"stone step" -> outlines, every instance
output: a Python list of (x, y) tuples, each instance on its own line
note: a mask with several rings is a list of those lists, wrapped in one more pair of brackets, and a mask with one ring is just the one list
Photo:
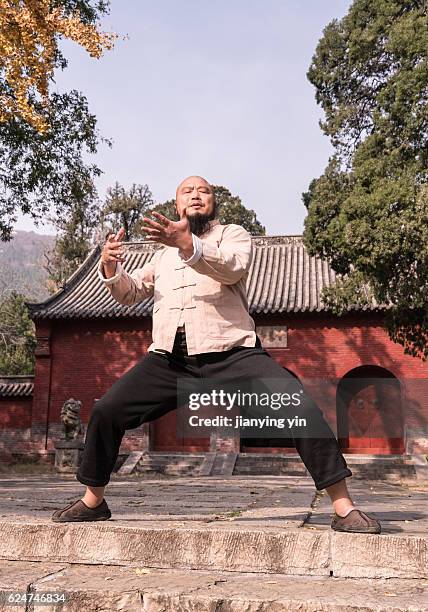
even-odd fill
[(205, 454), (179, 453), (169, 453), (151, 452), (144, 454), (136, 464), (133, 473), (150, 475), (158, 473), (175, 476), (186, 475), (198, 475), (200, 469), (204, 461)]
[(178, 460), (191, 458), (194, 459), (199, 459), (199, 460), (204, 458), (205, 454), (197, 453), (164, 453), (157, 451), (151, 451), (146, 455), (149, 457), (163, 459), (163, 458), (171, 460)]
[[(331, 577), (287, 576), (271, 573), (259, 573), (255, 581), (255, 574), (191, 570), (154, 569), (142, 565), (117, 567), (105, 566), (58, 564), (50, 562), (30, 563), (24, 561), (0, 562), (0, 597), (11, 591), (25, 593), (36, 598), (48, 593), (66, 597), (66, 606), (35, 605), (33, 609), (42, 609), (46, 612), (62, 609), (72, 612), (99, 610), (110, 610), (132, 612), (214, 612), (339, 612), (428, 612), (428, 592), (427, 585), (413, 579), (343, 579)], [(15, 606), (0, 604), (0, 610), (12, 611), (25, 609), (25, 605)]]
[(239, 453), (235, 466), (234, 475), (252, 475), (256, 474), (265, 475), (283, 475), (298, 476), (306, 474), (306, 468), (298, 455), (282, 455)]
[[(414, 455), (407, 454), (397, 455), (375, 454), (365, 454), (343, 453), (347, 461), (360, 462), (377, 462), (381, 461), (386, 462), (398, 462), (413, 461)], [(252, 453), (240, 452), (239, 457), (245, 459), (255, 459), (257, 458), (283, 461), (294, 460), (299, 460), (299, 455), (297, 452), (293, 453)]]
[[(151, 474), (160, 473), (174, 475), (201, 475), (203, 469), (212, 476), (219, 475), (224, 475), (226, 470), (228, 475), (285, 475), (296, 476), (307, 475), (307, 471), (299, 455), (295, 453), (286, 455), (263, 453), (238, 453), (236, 459), (234, 453), (206, 453), (202, 454), (184, 453), (164, 453), (155, 451), (148, 453), (144, 453), (139, 460), (134, 461), (128, 460), (130, 465), (123, 468), (123, 474), (132, 472), (137, 473)], [(428, 479), (428, 464), (419, 461), (420, 466), (415, 456), (408, 455), (362, 455), (346, 454), (345, 457), (348, 465), (356, 478), (363, 478), (392, 481), (399, 479), (406, 479), (411, 480), (419, 478)]]
[(267, 468), (263, 468), (257, 469), (257, 473), (254, 469), (249, 468), (245, 468), (239, 467), (234, 472), (233, 476), (242, 476), (246, 475), (250, 476), (255, 474), (259, 475), (270, 476), (280, 475), (289, 476), (305, 476), (307, 472), (305, 469), (287, 469), (275, 470), (273, 473), (272, 469)]
[(374, 463), (367, 463), (355, 462), (351, 460), (347, 460), (347, 463), (355, 478), (361, 478), (379, 480), (408, 479), (416, 479), (417, 474), (414, 463), (407, 462), (409, 463), (391, 462), (380, 460)]
[(138, 465), (146, 467), (170, 467), (168, 466), (175, 467), (188, 467), (188, 466), (193, 468), (201, 464), (202, 460), (194, 461), (183, 460), (179, 462), (169, 462), (163, 460), (159, 461), (155, 459), (147, 459), (145, 460), (141, 460)]
[(236, 463), (243, 467), (256, 467), (264, 465), (268, 467), (280, 468), (283, 467), (285, 468), (290, 467), (298, 467), (304, 464), (301, 459), (297, 460), (289, 461), (271, 461), (267, 459), (263, 461), (243, 460), (238, 457), (238, 461)]
[(231, 476), (234, 472), (238, 453), (217, 453), (214, 462), (211, 473), (212, 476), (218, 476), (222, 475), (227, 476)]
[(252, 458), (243, 458), (238, 455), (238, 461), (245, 465), (259, 465), (259, 464), (275, 466), (288, 465), (297, 465), (302, 463), (301, 458), (291, 459), (278, 459), (276, 460), (272, 458), (264, 458), (259, 460)]
[(412, 460), (415, 455), (409, 454), (401, 454), (397, 455), (391, 454), (368, 454), (348, 453), (344, 453), (345, 460), (361, 461), (365, 462), (370, 461), (379, 461), (379, 460), (387, 462), (402, 461)]
[(356, 478), (370, 480), (385, 480), (386, 482), (390, 481), (394, 479), (398, 481), (408, 481), (416, 479), (416, 473), (414, 468), (398, 470), (361, 470), (357, 468), (351, 467), (351, 470)]
[(262, 465), (258, 466), (246, 466), (238, 465), (235, 469), (233, 476), (257, 475), (270, 476), (304, 476), (308, 473), (304, 465), (300, 466), (275, 466), (271, 467)]
[(159, 464), (153, 463), (147, 465), (143, 464), (143, 465), (139, 464), (137, 471), (155, 471), (160, 470), (164, 471), (170, 469), (179, 471), (188, 469), (193, 470), (198, 467), (198, 464), (193, 464), (189, 463), (180, 465), (181, 464)]
[(161, 454), (157, 455), (156, 454), (148, 453), (145, 457), (158, 461), (173, 461), (178, 462), (184, 460), (188, 460), (199, 461), (203, 460), (204, 456), (202, 455), (195, 455), (190, 453), (177, 456), (173, 455), (165, 455)]
[(148, 466), (153, 465), (166, 466), (170, 465), (179, 466), (184, 465), (182, 466), (189, 465), (194, 466), (202, 463), (202, 459), (196, 458), (198, 459), (193, 459), (189, 458), (173, 461), (167, 459), (159, 458), (161, 459), (148, 457), (141, 460), (139, 464), (143, 463)]
[(372, 463), (354, 462), (350, 460), (346, 460), (348, 465), (356, 468), (373, 469), (394, 470), (403, 469), (407, 469), (411, 468), (415, 465), (410, 462), (384, 462), (380, 461)]
[(212, 470), (215, 463), (217, 453), (214, 451), (213, 451), (206, 453), (206, 454), (199, 470), (199, 474), (201, 477), (205, 477), (210, 476)]
[(37, 519), (30, 521), (0, 521), (0, 560), (28, 561), (85, 564), (120, 565), (140, 564), (144, 567), (163, 569), (269, 573), (310, 576), (333, 576), (343, 578), (428, 578), (428, 535), (391, 535), (347, 534), (328, 530), (318, 530), (313, 527), (287, 530), (273, 527), (251, 529), (246, 524), (209, 522), (203, 527), (196, 527), (175, 525), (163, 527), (159, 523), (147, 521), (143, 527), (115, 525), (113, 520), (95, 523), (55, 523)]
[(240, 452), (240, 457), (272, 457), (291, 458), (295, 458), (299, 456), (297, 451), (295, 450), (292, 452), (250, 452), (244, 451)]
[(197, 475), (198, 471), (194, 466), (181, 467), (179, 466), (155, 466), (151, 467), (145, 467), (137, 469), (134, 473), (141, 474), (149, 474), (153, 475), (157, 474), (176, 475)]
[[(378, 480), (416, 479), (417, 473), (415, 458), (410, 455), (362, 455), (346, 454), (345, 457), (348, 465), (356, 478), (366, 478)], [(234, 475), (254, 474), (267, 475), (306, 475), (307, 471), (299, 456), (295, 454), (282, 455), (239, 453), (235, 466)], [(428, 463), (425, 469), (428, 473)]]

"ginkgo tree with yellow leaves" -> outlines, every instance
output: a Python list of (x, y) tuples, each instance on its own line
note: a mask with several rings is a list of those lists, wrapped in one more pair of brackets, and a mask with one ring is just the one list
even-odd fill
[(62, 37), (72, 40), (83, 47), (92, 57), (99, 58), (104, 50), (112, 47), (115, 35), (99, 32), (95, 23), (84, 23), (79, 12), (76, 7), (71, 14), (67, 14), (66, 6), (53, 6), (51, 0), (0, 0), (0, 68), (9, 87), (0, 93), (0, 121), (5, 122), (17, 115), (42, 132), (48, 129), (46, 118), (43, 113), (37, 111), (31, 103), (30, 94), (34, 93), (39, 96), (45, 110), (49, 104), (49, 82), (53, 77), (58, 57), (58, 39)]
[(109, 3), (103, 0), (0, 0), (0, 240), (10, 240), (18, 212), (29, 214), (37, 224), (49, 213), (65, 219), (70, 211), (70, 203), (85, 197), (88, 184), (93, 190), (93, 179), (102, 172), (95, 164), (84, 163), (84, 153), (95, 153), (100, 142), (110, 144), (108, 140), (100, 136), (96, 128), (96, 117), (90, 113), (85, 95), (75, 90), (63, 93), (51, 91), (56, 71), (66, 69), (68, 61), (60, 49), (60, 40), (65, 39), (73, 41), (95, 58), (100, 58), (103, 53), (113, 47), (117, 34), (100, 31), (100, 18), (109, 11)]

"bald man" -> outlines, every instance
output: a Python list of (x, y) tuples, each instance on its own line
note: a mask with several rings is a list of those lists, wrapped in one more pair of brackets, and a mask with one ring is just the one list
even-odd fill
[[(284, 381), (284, 391), (292, 387), (294, 380), (263, 348), (255, 332), (255, 324), (249, 313), (246, 286), (252, 255), (252, 238), (242, 226), (234, 224), (221, 225), (216, 217), (216, 203), (213, 187), (201, 176), (190, 176), (181, 182), (176, 191), (176, 208), (180, 221), (172, 221), (153, 211), (154, 219), (143, 217), (147, 240), (163, 245), (143, 267), (129, 272), (124, 270), (123, 228), (114, 236), (110, 236), (103, 247), (98, 270), (99, 278), (117, 302), (130, 306), (153, 296), (153, 341), (145, 355), (113, 385), (93, 407), (87, 429), (83, 456), (76, 478), (87, 487), (83, 497), (54, 512), (52, 520), (56, 522), (106, 520), (112, 516), (103, 494), (117, 459), (124, 432), (158, 418), (177, 407), (178, 399), (177, 386), (180, 380), (220, 380), (226, 385), (236, 385), (236, 381), (257, 380), (261, 377)], [(345, 478), (352, 475), (341, 452), (336, 439), (317, 405), (305, 395), (299, 407), (317, 432), (317, 437), (293, 435), (296, 429), (290, 429), (296, 447), (318, 490), (326, 489), (332, 501), (334, 512), (331, 526), (334, 530), (361, 533), (380, 533), (381, 527), (376, 519), (355, 507), (348, 492)]]

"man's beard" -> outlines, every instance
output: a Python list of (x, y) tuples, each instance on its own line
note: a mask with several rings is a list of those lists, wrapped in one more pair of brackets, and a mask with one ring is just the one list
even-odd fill
[(190, 231), (197, 236), (201, 236), (204, 233), (209, 229), (209, 222), (215, 218), (214, 212), (209, 214), (204, 214), (196, 212), (196, 213), (187, 217), (189, 222)]

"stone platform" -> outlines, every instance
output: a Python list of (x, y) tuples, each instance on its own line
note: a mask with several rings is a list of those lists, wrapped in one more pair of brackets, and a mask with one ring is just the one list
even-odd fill
[[(53, 511), (82, 496), (85, 488), (71, 475), (53, 476), (1, 477), (0, 482), (0, 593), (16, 589), (33, 593), (66, 590), (70, 602), (62, 607), (35, 606), (27, 610), (113, 610), (242, 612), (291, 610), (308, 611), (383, 610), (428, 611), (428, 485), (391, 483), (347, 479), (355, 504), (378, 518), (384, 527), (382, 535), (342, 534), (330, 530), (332, 509), (326, 492), (316, 493), (311, 478), (279, 476), (251, 477), (126, 478), (113, 475), (105, 495), (112, 512), (111, 520), (94, 523), (54, 523), (49, 519)], [(0, 606), (0, 610), (14, 610), (13, 606)]]

